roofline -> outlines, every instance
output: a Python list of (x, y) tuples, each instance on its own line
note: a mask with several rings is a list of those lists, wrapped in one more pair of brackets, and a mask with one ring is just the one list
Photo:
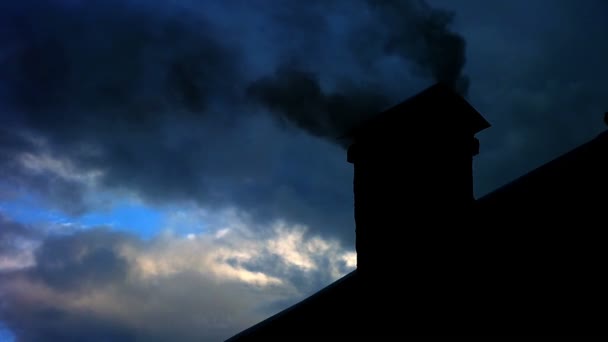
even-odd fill
[(341, 136), (339, 138), (344, 140), (353, 139), (360, 131), (365, 129), (370, 123), (392, 111), (398, 107), (407, 106), (418, 101), (429, 93), (438, 89), (442, 89), (452, 95), (477, 117), (478, 127), (474, 129), (473, 134), (475, 134), (492, 126), (483, 116), (480, 112), (476, 109), (461, 95), (456, 92), (453, 88), (442, 82), (438, 82), (413, 95), (405, 100), (390, 106), (350, 129)]
[(488, 193), (476, 200), (476, 202), (481, 203), (491, 200), (514, 187), (518, 186), (522, 182), (524, 182), (532, 177), (534, 177), (552, 168), (568, 158), (591, 146), (595, 143), (599, 143), (603, 139), (608, 139), (608, 131), (604, 131), (592, 139), (556, 157), (548, 162), (541, 165), (505, 184)]
[(245, 337), (251, 333), (272, 323), (283, 316), (284, 316), (295, 310), (297, 310), (300, 306), (310, 302), (330, 291), (356, 275), (357, 271), (356, 269), (351, 272), (308, 297), (297, 303), (264, 320), (237, 334), (226, 340), (226, 342), (231, 342), (238, 341), (239, 338)]

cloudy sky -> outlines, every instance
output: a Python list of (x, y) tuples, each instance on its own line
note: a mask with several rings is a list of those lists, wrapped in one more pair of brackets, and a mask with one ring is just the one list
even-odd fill
[(25, 0), (0, 2), (0, 340), (39, 341), (221, 340), (292, 304), (355, 268), (351, 164), (346, 163), (341, 133), (355, 123), (416, 93), (439, 80), (454, 86), (494, 125), (479, 135), (482, 150), (475, 162), (475, 193), (479, 197), (589, 139), (604, 129), (601, 117), (608, 108), (608, 43), (608, 3), (603, 0), (424, 1), (324, 0)]

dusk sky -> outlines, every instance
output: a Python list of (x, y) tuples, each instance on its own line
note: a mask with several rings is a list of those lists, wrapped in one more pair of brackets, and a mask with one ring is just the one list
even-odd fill
[(439, 81), (453, 85), (493, 126), (478, 135), (482, 148), (474, 163), (475, 194), (478, 198), (603, 132), (603, 113), (608, 111), (608, 3), (604, 0), (419, 1), (397, 0), (9, 0), (0, 2), (0, 341), (221, 341), (298, 301), (355, 269), (352, 165), (347, 163), (342, 136), (351, 126)]

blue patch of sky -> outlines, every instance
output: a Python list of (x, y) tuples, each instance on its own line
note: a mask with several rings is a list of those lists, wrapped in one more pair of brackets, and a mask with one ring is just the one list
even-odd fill
[(157, 234), (163, 227), (165, 219), (165, 213), (138, 203), (123, 202), (113, 206), (110, 210), (88, 213), (76, 219), (76, 223), (85, 227), (103, 226), (107, 226), (113, 229), (133, 233), (145, 239), (150, 238)]
[(52, 223), (58, 223), (65, 217), (60, 212), (46, 208), (40, 204), (42, 203), (32, 195), (28, 195), (20, 194), (19, 196), (6, 200), (0, 201), (0, 212), (15, 221), (25, 224)]
[(132, 233), (144, 239), (149, 239), (167, 228), (177, 235), (198, 234), (204, 232), (205, 222), (209, 219), (198, 214), (196, 208), (188, 205), (166, 205), (162, 207), (151, 206), (132, 198), (119, 196), (109, 193), (102, 193), (97, 195), (97, 199), (104, 203), (112, 203), (110, 207), (105, 206), (81, 215), (71, 215), (60, 210), (51, 208), (36, 192), (28, 191), (7, 183), (0, 180), (0, 213), (11, 220), (47, 231), (50, 230), (57, 233), (68, 233), (76, 229), (84, 229), (103, 226), (116, 230)]
[(145, 239), (152, 237), (161, 230), (166, 220), (167, 213), (136, 202), (125, 201), (116, 203), (109, 209), (91, 212), (78, 216), (72, 216), (57, 210), (53, 210), (46, 207), (32, 196), (25, 195), (0, 202), (0, 213), (13, 220), (23, 224), (35, 226), (54, 226), (59, 227), (63, 226), (89, 228), (100, 226), (105, 226), (117, 230), (133, 233)]
[(198, 234), (203, 232), (206, 225), (201, 216), (191, 214), (190, 208), (182, 208), (174, 206), (167, 206), (162, 208), (152, 207), (138, 201), (126, 199), (114, 199), (114, 204), (109, 208), (89, 212), (79, 216), (72, 216), (61, 211), (51, 209), (45, 206), (43, 201), (38, 200), (35, 196), (26, 194), (6, 200), (0, 201), (0, 213), (12, 220), (35, 227), (47, 228), (52, 227), (58, 234), (64, 226), (68, 232), (75, 228), (85, 229), (102, 226), (115, 230), (134, 234), (143, 239), (152, 238), (166, 228), (170, 229), (176, 235)]
[(16, 340), (16, 336), (0, 321), (0, 342), (15, 342)]

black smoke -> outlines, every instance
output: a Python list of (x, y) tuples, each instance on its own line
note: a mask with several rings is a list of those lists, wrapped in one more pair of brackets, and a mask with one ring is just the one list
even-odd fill
[(463, 70), (466, 60), (466, 43), (464, 37), (451, 30), (450, 26), (453, 21), (454, 13), (445, 10), (432, 8), (424, 0), (400, 1), (396, 0), (380, 1), (368, 0), (369, 5), (378, 16), (380, 22), (385, 23), (386, 37), (384, 48), (386, 53), (399, 55), (404, 59), (410, 61), (425, 74), (432, 77), (434, 81), (444, 83), (463, 95), (467, 96), (469, 79), (463, 74)]
[(285, 66), (277, 70), (274, 75), (265, 77), (254, 82), (249, 89), (249, 94), (263, 103), (276, 114), (278, 119), (285, 123), (290, 123), (316, 136), (327, 138), (343, 145), (348, 143), (348, 129), (354, 126), (363, 119), (374, 113), (381, 111), (388, 101), (381, 93), (367, 89), (344, 89), (340, 92), (334, 93), (325, 93), (321, 88), (314, 74)]
[[(409, 66), (413, 74), (445, 84), (464, 96), (467, 94), (469, 82), (463, 71), (465, 63), (465, 41), (463, 37), (449, 29), (454, 16), (451, 12), (432, 8), (423, 0), (396, 1), (364, 1), (361, 11), (370, 11), (370, 16), (366, 22), (353, 28), (346, 40), (350, 43), (347, 47), (346, 54), (350, 54), (360, 67), (369, 73), (373, 73), (373, 64), (379, 60), (396, 57)], [(280, 65), (273, 75), (263, 77), (252, 84), (248, 91), (252, 97), (272, 110), (280, 120), (284, 120), (313, 134), (347, 145), (349, 140), (342, 139), (353, 127), (389, 106), (394, 100), (385, 94), (390, 84), (378, 85), (370, 81), (354, 85), (347, 75), (334, 90), (324, 89), (318, 73), (290, 64)], [(324, 32), (319, 32), (319, 40), (323, 39)], [(299, 60), (299, 56), (292, 56), (294, 60)], [(368, 74), (362, 78), (369, 78)]]

